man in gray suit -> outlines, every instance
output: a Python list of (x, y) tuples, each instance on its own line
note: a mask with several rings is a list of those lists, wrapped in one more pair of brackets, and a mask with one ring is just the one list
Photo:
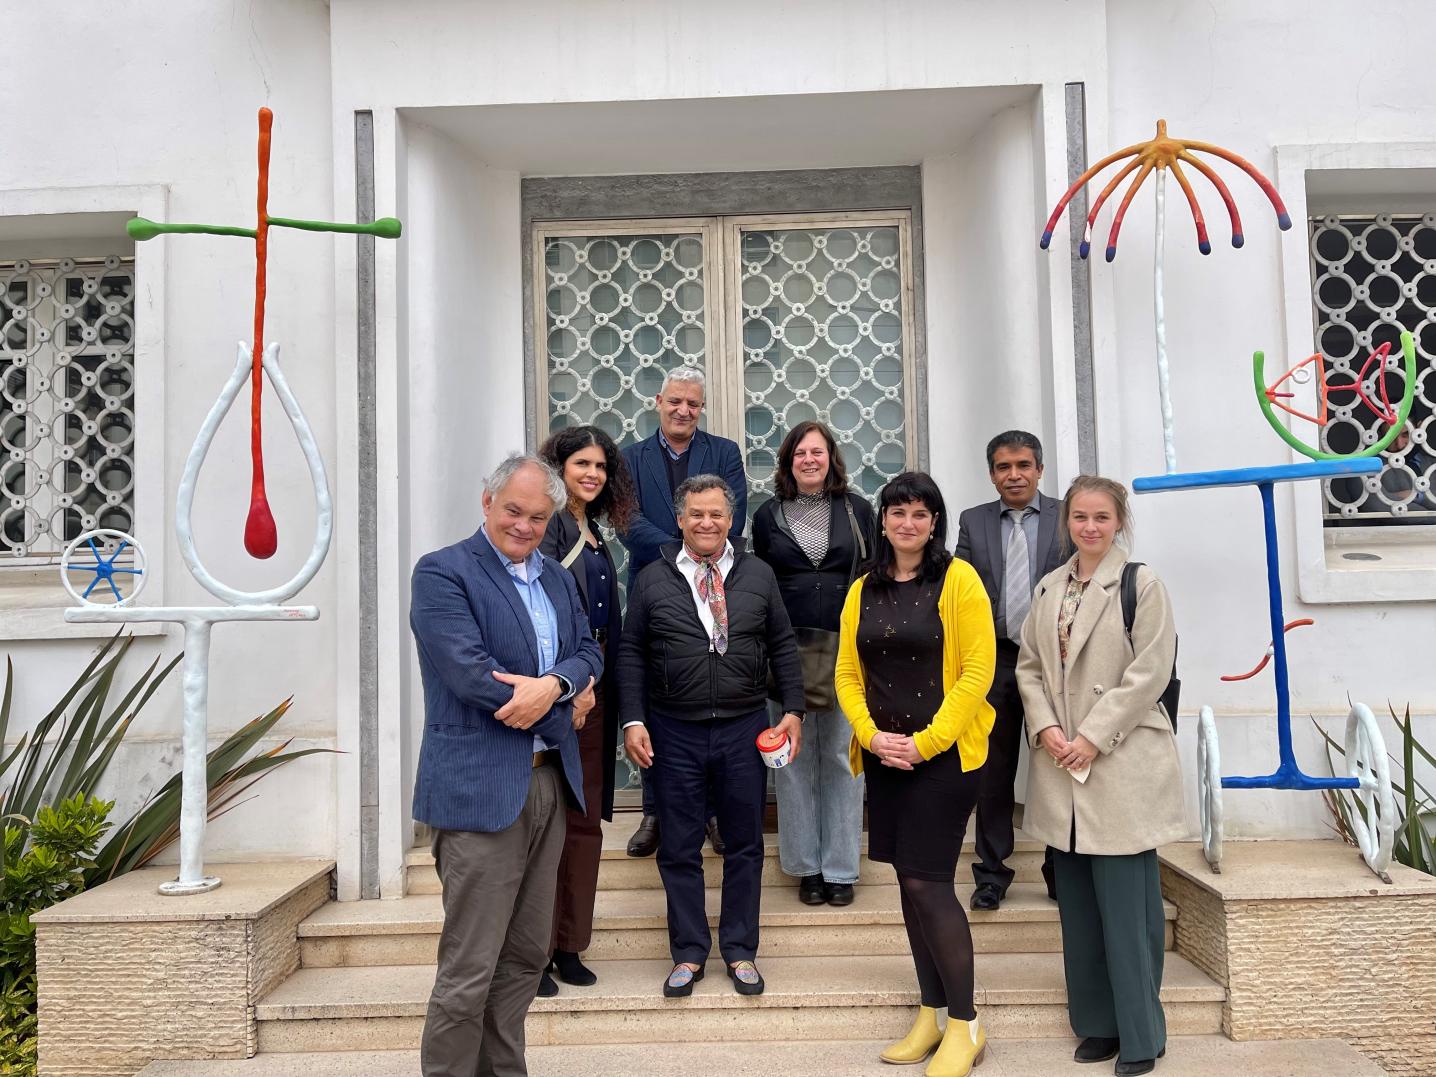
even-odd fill
[[(1038, 487), (1043, 471), (1042, 444), (1032, 433), (1013, 429), (993, 437), (986, 449), (989, 476), (1000, 498), (961, 512), (956, 556), (975, 567), (992, 601), (997, 637), (997, 663), (988, 699), (996, 713), (976, 809), (973, 910), (997, 910), (1015, 874), (1005, 863), (1014, 850), (1013, 816), (1015, 778), (1025, 726), (1024, 711), (1016, 680), (1018, 641), (1036, 583), (1061, 563), (1060, 502), (1040, 493)], [(1051, 862), (1042, 868), (1051, 893)]]
[(557, 871), (564, 841), (566, 800), (583, 807), (581, 767), (574, 726), (593, 704), (592, 686), (602, 672), (602, 652), (592, 637), (571, 573), (537, 550), (550, 516), (568, 498), (562, 479), (538, 457), (512, 455), (484, 482), (484, 526), (469, 539), (422, 557), (413, 572), (411, 617), (425, 696), (425, 725), (414, 796), (414, 818), (431, 825), (445, 917), (438, 950), (438, 969), (422, 1035), (421, 1066), (424, 1077), (525, 1077), (524, 1022), (548, 959)]

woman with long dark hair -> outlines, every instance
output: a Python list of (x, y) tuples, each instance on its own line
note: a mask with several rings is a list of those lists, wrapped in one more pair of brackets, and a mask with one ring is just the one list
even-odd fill
[[(987, 1044), (974, 1007), (974, 965), (971, 932), (953, 883), (968, 818), (975, 805), (995, 712), (986, 699), (995, 669), (995, 636), (990, 601), (975, 569), (946, 552), (946, 507), (937, 485), (924, 473), (906, 472), (891, 480), (879, 494), (879, 526), (872, 569), (852, 585), (843, 609), (836, 675), (837, 697), (852, 727), (851, 769), (865, 773), (868, 793), (870, 859), (895, 866), (902, 908), (921, 993), (921, 1007), (909, 1034), (880, 1053), (887, 1063), (919, 1063), (936, 1051), (926, 1070), (928, 1077), (963, 1077), (981, 1060)], [(937, 1024), (937, 1009), (948, 1010), (946, 1030)]]
[[(578, 733), (586, 811), (568, 810), (566, 839), (558, 871), (551, 967), (562, 981), (575, 987), (596, 984), (596, 976), (579, 958), (590, 942), (601, 847), (601, 819), (612, 819), (619, 708), (615, 676), (617, 644), (621, 634), (618, 578), (613, 557), (598, 527), (601, 521), (621, 531), (637, 507), (632, 479), (613, 438), (595, 426), (578, 426), (553, 434), (540, 449), (540, 456), (559, 472), (568, 493), (568, 505), (551, 516), (540, 550), (563, 564), (573, 575), (594, 637), (604, 650), (604, 674), (599, 684), (593, 685), (594, 703)], [(557, 994), (557, 985), (547, 969), (540, 982), (540, 996)]]
[[(864, 497), (850, 491), (843, 457), (829, 428), (819, 421), (807, 420), (791, 429), (779, 449), (774, 477), (775, 495), (758, 510), (752, 524), (752, 551), (773, 569), (803, 657), (806, 705), (803, 752), (791, 765), (776, 771), (781, 869), (799, 880), (799, 897), (806, 904), (851, 905), (859, 872), (863, 783), (850, 772), (848, 757), (851, 730), (836, 702), (834, 677), (840, 616), (847, 591), (872, 549), (875, 513)], [(776, 722), (782, 707), (771, 706)]]

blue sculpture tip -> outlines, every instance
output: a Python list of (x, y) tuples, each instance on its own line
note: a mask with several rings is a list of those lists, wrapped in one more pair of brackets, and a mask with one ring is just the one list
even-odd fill
[(1053, 233), (1049, 230), (1043, 232), (1040, 241), (1040, 248), (1045, 250), (1049, 248)]
[(1232, 238), (1232, 246), (1235, 248), (1240, 248), (1244, 246), (1244, 235), (1239, 232), (1234, 232)]
[(1114, 244), (1106, 248), (1105, 255), (1105, 260), (1110, 263), (1114, 260), (1116, 253), (1116, 248)]
[(1289, 230), (1292, 226), (1292, 222), (1288, 213), (1284, 211), (1278, 214), (1278, 222), (1280, 230)]
[(1079, 243), (1079, 258), (1086, 260), (1089, 254), (1091, 245), (1089, 241), (1084, 240)]
[(1202, 255), (1209, 255), (1212, 249), (1209, 240), (1201, 240), (1199, 243), (1199, 250)]

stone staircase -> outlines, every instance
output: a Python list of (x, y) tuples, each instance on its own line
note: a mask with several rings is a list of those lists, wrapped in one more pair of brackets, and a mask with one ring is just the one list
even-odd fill
[[(526, 1026), (532, 1077), (583, 1077), (603, 1073), (657, 1073), (692, 1068), (735, 1074), (829, 1077), (887, 1071), (875, 1057), (883, 1044), (905, 1032), (918, 998), (892, 870), (864, 859), (855, 904), (843, 909), (800, 904), (795, 883), (778, 869), (776, 835), (767, 835), (760, 959), (768, 990), (756, 999), (735, 995), (715, 955), (691, 999), (664, 1000), (659, 989), (669, 967), (663, 893), (654, 860), (628, 858), (623, 851), (636, 817), (628, 816), (606, 828), (592, 945), (584, 957), (600, 981), (587, 990), (562, 985), (557, 998), (535, 1000)], [(301, 968), (256, 1005), (259, 1056), (246, 1062), (154, 1062), (142, 1077), (319, 1077), (418, 1073), (417, 1055), (442, 920), (438, 881), (427, 849), (414, 849), (408, 858), (408, 897), (389, 901), (329, 903), (298, 924)], [(1092, 1069), (1071, 1063), (1057, 908), (1040, 882), (1041, 846), (1021, 840), (1013, 861), (1017, 879), (1000, 911), (970, 914), (977, 960), (977, 1004), (993, 1047), (978, 1077), (1012, 1077)], [(1220, 1035), (1225, 990), (1171, 949), (1176, 908), (1168, 903), (1168, 955), (1162, 995), (1173, 1045), (1160, 1071), (1168, 1076), (1203, 1073), (1372, 1075), (1383, 1072), (1339, 1040), (1235, 1044)], [(705, 848), (709, 917), (715, 925), (722, 862)], [(960, 897), (968, 898), (970, 849), (958, 870)]]

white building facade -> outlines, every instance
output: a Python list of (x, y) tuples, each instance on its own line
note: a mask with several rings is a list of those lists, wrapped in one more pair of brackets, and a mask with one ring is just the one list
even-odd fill
[[(43, 711), (82, 666), (96, 629), (64, 624), (55, 553), (82, 526), (122, 526), (142, 538), (153, 566), (146, 603), (203, 600), (174, 542), (175, 485), (195, 433), (251, 326), (253, 247), (242, 240), (177, 235), (137, 245), (125, 238), (126, 218), (253, 224), (255, 109), (276, 112), (269, 211), (291, 217), (400, 216), (405, 234), (397, 244), (288, 231), (271, 237), (268, 331), (328, 460), (337, 509), (335, 548), (302, 600), (324, 611), (316, 624), (225, 626), (212, 654), (211, 733), (218, 737), (292, 694), (297, 703), (275, 733), (343, 753), (308, 758), (264, 780), (258, 797), (211, 827), (208, 860), (334, 856), (342, 898), (397, 896), (414, 830), (408, 804), (424, 716), (406, 610), (412, 562), (479, 526), (479, 479), (507, 450), (536, 446), (554, 425), (591, 420), (630, 440), (653, 430), (651, 398), (668, 366), (702, 365), (710, 379), (707, 427), (741, 442), (759, 494), (785, 428), (816, 414), (844, 433), (847, 461), (868, 493), (905, 466), (931, 470), (954, 510), (990, 497), (982, 446), (1000, 429), (1033, 429), (1048, 447), (1044, 489), (1057, 496), (1084, 469), (1126, 480), (1164, 470), (1153, 350), (1152, 189), (1137, 194), (1114, 263), (1078, 261), (1065, 217), (1048, 252), (1036, 244), (1048, 212), (1084, 164), (1151, 136), (1160, 117), (1176, 136), (1228, 146), (1276, 181), (1296, 226), (1282, 234), (1257, 187), (1223, 165), (1244, 221), (1245, 248), (1232, 250), (1220, 200), (1200, 187), (1216, 250), (1202, 258), (1175, 187), (1168, 194), (1166, 308), (1180, 469), (1205, 470), (1295, 460), (1264, 422), (1251, 389), (1250, 353), (1265, 350), (1270, 381), (1320, 347), (1333, 379), (1404, 325), (1419, 346), (1414, 450), (1386, 462), (1408, 485), (1286, 485), (1276, 493), (1288, 616), (1317, 622), (1290, 639), (1297, 758), (1322, 774), (1327, 760), (1308, 713), (1336, 731), (1352, 698), (1410, 708), (1428, 742), (1436, 733), (1436, 512), (1422, 508), (1436, 447), (1436, 84), (1418, 44), (1436, 33), (1436, 15), (1423, 4), (1089, 2), (675, 3), (563, 0), (531, 4), (285, 0), (243, 5), (212, 0), (177, 11), (129, 2), (94, 13), (35, 6), (13, 14), (12, 130), (0, 161), (0, 272), (11, 308), (3, 345), (8, 560), (0, 564), (0, 633), (16, 665), (16, 714)], [(1251, 490), (1219, 490), (1136, 499), (1136, 553), (1167, 580), (1178, 614), (1185, 709), (1216, 708), (1227, 774), (1271, 771), (1277, 748), (1270, 674), (1235, 683), (1268, 644), (1260, 507)], [(276, 406), (266, 412), (269, 487), (281, 538), (273, 561), (250, 561), (239, 542), (247, 501), (247, 427), (236, 414), (222, 428), (196, 496), (196, 538), (218, 575), (255, 588), (287, 578), (308, 552), (315, 512), (302, 459)], [(179, 688), (171, 683), (132, 730), (107, 790), (128, 810), (178, 763)], [(1229, 793), (1228, 837), (1325, 834), (1327, 811), (1315, 793)], [(1358, 407), (1327, 424), (1331, 447), (1374, 422)], [(140, 651), (174, 654), (180, 642), (146, 626)], [(1194, 778), (1193, 719), (1185, 717), (1179, 741)]]

